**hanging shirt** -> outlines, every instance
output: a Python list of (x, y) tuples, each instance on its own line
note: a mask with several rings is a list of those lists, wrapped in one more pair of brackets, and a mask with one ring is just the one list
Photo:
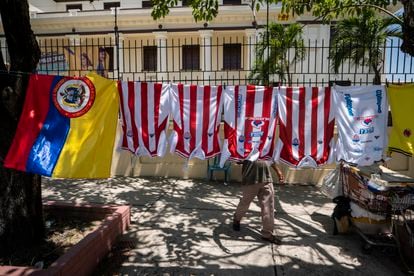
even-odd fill
[(330, 162), (333, 150), (334, 118), (334, 113), (331, 107), (331, 91), (329, 87), (324, 88), (312, 87), (281, 87), (279, 93), (278, 100), (280, 129), (279, 130), (279, 139), (275, 156), (275, 161), (281, 161), (295, 167), (311, 167), (315, 168)]
[(392, 114), (393, 124), (391, 130), (390, 139), (388, 147), (390, 152), (398, 152), (411, 157), (414, 153), (414, 84), (406, 84), (402, 85), (389, 85), (388, 89), (388, 96)]
[(122, 138), (121, 147), (139, 156), (164, 156), (166, 149), (166, 135), (169, 113), (169, 84), (124, 81), (120, 81), (118, 87), (120, 98), (122, 126), (123, 133)]
[(387, 144), (387, 131), (388, 105), (386, 92), (384, 86), (375, 85), (369, 86), (335, 86), (333, 89), (333, 95), (336, 112), (335, 117), (337, 122), (338, 132), (338, 139), (336, 147), (337, 160), (343, 160), (347, 162), (362, 166), (370, 165), (377, 161), (383, 160), (384, 154), (384, 150)]
[(174, 129), (170, 137), (171, 153), (176, 153), (185, 158), (189, 159), (196, 157), (202, 160), (216, 156), (220, 153), (219, 129), (221, 117), (222, 106), (221, 102), (222, 96), (222, 86), (201, 86), (193, 85), (173, 84), (171, 88), (171, 110), (173, 118)]
[(223, 165), (227, 159), (239, 161), (246, 160), (254, 161), (257, 160), (272, 160), (274, 152), (274, 144), (277, 114), (277, 88), (250, 85), (246, 86), (227, 86), (224, 92), (224, 121), (225, 127), (224, 132), (225, 136), (221, 158), (220, 165)]

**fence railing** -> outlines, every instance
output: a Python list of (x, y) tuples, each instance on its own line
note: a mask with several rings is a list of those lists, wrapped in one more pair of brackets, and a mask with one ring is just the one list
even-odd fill
[[(117, 44), (113, 36), (104, 38), (85, 38), (75, 41), (70, 38), (40, 38), (39, 43), (42, 55), (38, 68), (38, 73), (49, 74), (79, 76), (91, 71), (96, 71), (106, 77), (114, 79), (149, 81), (167, 81), (202, 84), (243, 84), (252, 83), (251, 74), (257, 60), (265, 58), (257, 56), (256, 44), (244, 37), (213, 39), (207, 40), (200, 38), (169, 38), (164, 40), (154, 39), (128, 38)], [(284, 55), (289, 65), (284, 74), (268, 74), (269, 83), (276, 85), (286, 85), (290, 79), (290, 85), (321, 86), (328, 85), (334, 81), (344, 81), (351, 84), (361, 85), (372, 84), (375, 74), (368, 66), (354, 65), (350, 59), (342, 64), (337, 73), (333, 71), (329, 57), (330, 50), (329, 41), (319, 40), (312, 41), (308, 39), (305, 43), (303, 58), (296, 62), (292, 62), (296, 49), (291, 47)], [(382, 58), (381, 79), (382, 83), (389, 82), (414, 82), (414, 58), (399, 51), (400, 41), (390, 40), (382, 48)], [(8, 61), (7, 47), (3, 43), (0, 47), (4, 58)]]

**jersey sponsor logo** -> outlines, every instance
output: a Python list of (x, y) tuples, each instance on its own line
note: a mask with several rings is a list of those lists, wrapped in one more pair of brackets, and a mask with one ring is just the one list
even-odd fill
[(187, 140), (191, 138), (191, 136), (190, 132), (186, 131), (188, 132), (185, 132), (183, 136), (185, 140), (186, 138)]
[(259, 140), (248, 140), (248, 144), (249, 143), (253, 145), (260, 145), (261, 143), (261, 141)]
[(247, 120), (254, 121), (252, 120), (261, 121), (268, 121), (271, 119), (264, 117), (247, 117), (247, 115), (245, 119)]
[(381, 147), (374, 147), (373, 150), (376, 151), (383, 151), (383, 148)]
[(353, 106), (353, 102), (351, 98), (351, 95), (349, 94), (344, 94), (344, 95), (346, 106), (348, 113), (349, 116), (354, 116), (353, 109), (352, 111)]
[(368, 116), (356, 116), (355, 119), (358, 120), (363, 120), (368, 118), (373, 119), (377, 118), (380, 116), (378, 115), (372, 115)]
[(255, 131), (257, 132), (252, 132), (250, 133), (250, 137), (261, 137), (263, 135), (263, 131)]
[(63, 115), (69, 118), (74, 118), (79, 117), (83, 115), (89, 111), (92, 106), (94, 102), (96, 93), (95, 88), (93, 84), (89, 79), (85, 78), (72, 79), (62, 78), (57, 84), (53, 90), (53, 102), (58, 111)]
[(408, 138), (409, 137), (410, 137), (412, 133), (411, 129), (406, 128), (405, 130), (404, 128), (403, 135)]
[(243, 96), (239, 94), (237, 100), (237, 118), (240, 118), (242, 109)]
[(376, 90), (376, 97), (377, 111), (378, 113), (382, 113), (382, 109), (381, 105), (382, 101), (382, 90)]
[(299, 146), (299, 140), (296, 138), (294, 138), (292, 144), (292, 145), (296, 147)]
[(381, 137), (379, 135), (375, 135), (374, 137), (375, 139), (379, 139)]
[(359, 134), (363, 135), (373, 133), (374, 131), (374, 127), (369, 127), (371, 128), (360, 128), (359, 130)]
[(368, 127), (372, 125), (373, 123), (373, 119), (371, 118), (365, 118), (367, 119), (363, 119), (361, 122), (362, 125), (366, 127)]
[(358, 143), (360, 141), (360, 137), (356, 134), (354, 136), (353, 134), (352, 140), (354, 143)]
[(371, 140), (364, 140), (360, 141), (360, 143), (370, 143), (373, 141)]
[(253, 120), (251, 123), (252, 126), (258, 128), (259, 128), (264, 125), (264, 121), (260, 120)]
[(242, 143), (245, 141), (245, 137), (242, 135), (240, 135), (238, 140), (241, 144)]

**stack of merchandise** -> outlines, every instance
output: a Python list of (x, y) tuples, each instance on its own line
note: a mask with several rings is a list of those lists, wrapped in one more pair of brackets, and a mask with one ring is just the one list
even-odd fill
[[(382, 166), (370, 166), (357, 168), (346, 164), (342, 166), (343, 180), (343, 190), (345, 195), (351, 199), (351, 216), (353, 224), (359, 228), (363, 232), (367, 234), (392, 233), (391, 224), (391, 215), (404, 210), (414, 205), (414, 179), (390, 170)], [(397, 206), (399, 202), (405, 202), (404, 206), (402, 205)]]

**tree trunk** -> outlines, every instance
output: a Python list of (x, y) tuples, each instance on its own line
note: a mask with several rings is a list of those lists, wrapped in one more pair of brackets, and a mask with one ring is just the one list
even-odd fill
[(290, 67), (288, 61), (285, 64), (285, 70), (287, 77), (288, 81), (288, 85), (291, 86), (292, 86), (292, 74), (290, 72)]
[(374, 65), (372, 65), (372, 66), (374, 73), (373, 84), (376, 85), (380, 85), (381, 83), (381, 72), (380, 74), (381, 69), (379, 69)]
[(408, 54), (412, 56), (414, 56), (414, 1), (412, 0), (401, 0), (402, 5), (403, 3), (404, 9), (403, 21), (404, 20), (402, 27), (403, 37), (403, 41), (401, 47), (401, 51)]
[[(10, 72), (8, 73), (2, 56), (0, 56), (0, 114), (1, 118), (0, 125), (0, 161), (4, 160), (14, 136), (22, 109), (29, 77), (29, 73), (34, 71), (40, 56), (40, 50), (30, 25), (28, 0), (1, 0), (0, 5), (0, 12), (10, 58)], [(7, 169), (0, 165), (0, 256), (8, 255), (13, 248), (25, 246), (39, 242), (43, 238), (44, 232), (41, 193), (41, 184), (40, 177), (34, 175)]]

